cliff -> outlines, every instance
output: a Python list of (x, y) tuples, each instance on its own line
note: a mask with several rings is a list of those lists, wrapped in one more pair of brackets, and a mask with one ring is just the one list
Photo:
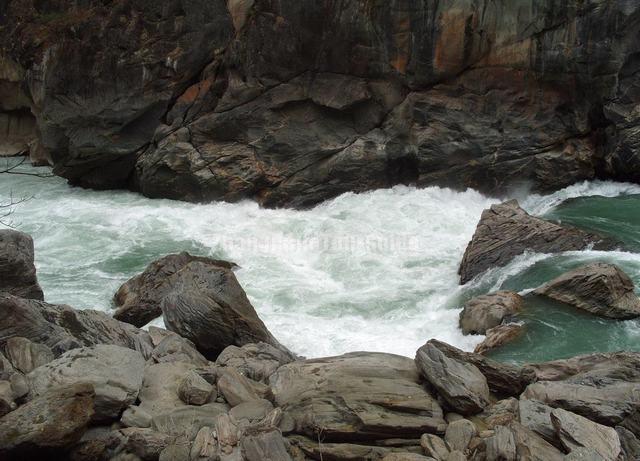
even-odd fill
[(29, 104), (0, 104), (0, 118), (33, 115), (40, 148), (51, 160), (55, 172), (77, 185), (96, 188), (131, 188), (151, 197), (167, 197), (193, 201), (254, 199), (266, 206), (308, 206), (346, 191), (361, 191), (403, 183), (473, 188), (495, 194), (519, 184), (543, 192), (595, 177), (640, 181), (638, 106), (640, 99), (640, 4), (623, 0), (442, 0), (176, 0), (159, 2), (151, 0), (11, 0), (0, 4), (1, 51), (0, 90), (17, 82), (6, 77), (20, 75), (19, 86)]

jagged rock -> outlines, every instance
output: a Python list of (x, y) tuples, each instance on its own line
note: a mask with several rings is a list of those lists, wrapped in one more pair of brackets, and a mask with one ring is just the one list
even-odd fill
[(74, 349), (62, 355), (57, 359), (32, 371), (28, 376), (32, 397), (43, 395), (52, 388), (80, 383), (91, 383), (95, 390), (94, 420), (106, 420), (119, 419), (120, 415), (124, 409), (136, 401), (142, 384), (145, 361), (139, 352), (118, 346), (108, 345), (99, 345), (89, 348)]
[(420, 444), (423, 450), (425, 455), (434, 459), (437, 461), (444, 461), (449, 456), (450, 450), (445, 441), (441, 438), (433, 434), (423, 434), (420, 439)]
[(32, 238), (28, 235), (14, 230), (0, 230), (0, 292), (4, 291), (19, 297), (43, 300), (44, 296), (41, 288), (38, 283), (34, 261), (34, 247)]
[(428, 342), (437, 348), (448, 357), (456, 360), (474, 365), (486, 378), (490, 391), (499, 396), (503, 397), (519, 395), (531, 381), (535, 380), (535, 372), (529, 369), (522, 369), (518, 367), (490, 359), (478, 354), (465, 352), (441, 341), (431, 340)]
[(145, 411), (145, 410), (138, 406), (131, 406), (123, 412), (120, 422), (123, 426), (128, 427), (133, 427), (146, 428), (150, 427), (152, 418), (150, 414)]
[(486, 442), (486, 457), (487, 461), (515, 461), (517, 458), (517, 453), (514, 436), (511, 430), (503, 426), (497, 426), (494, 430), (494, 435), (488, 438)]
[(588, 375), (593, 373), (609, 375), (613, 377), (617, 376), (627, 376), (634, 379), (640, 378), (640, 353), (636, 352), (616, 352), (612, 353), (598, 353), (575, 356), (571, 358), (539, 363), (529, 364), (524, 366), (525, 372), (534, 376), (532, 381), (556, 381), (565, 380), (582, 375)]
[(0, 381), (0, 418), (10, 412), (16, 409), (17, 406), (14, 401), (15, 398), (10, 381)]
[(308, 458), (315, 460), (323, 459), (348, 460), (375, 460), (384, 458), (386, 455), (398, 450), (393, 448), (365, 445), (361, 445), (353, 443), (338, 443), (324, 442), (319, 445), (317, 439), (309, 439), (305, 437), (295, 436), (291, 436), (287, 439), (296, 447)]
[(94, 395), (93, 387), (89, 384), (74, 384), (69, 386), (57, 388), (46, 393), (21, 406), (0, 419), (0, 458), (13, 459), (28, 458), (37, 459), (41, 455), (51, 456), (69, 447), (80, 439), (92, 418)]
[(247, 402), (256, 401), (262, 399), (265, 395), (266, 390), (261, 390), (264, 386), (243, 376), (236, 370), (232, 368), (227, 368), (221, 375), (217, 383), (218, 389), (228, 403), (233, 407), (242, 403)]
[(640, 441), (634, 434), (634, 433), (621, 426), (617, 426), (615, 429), (619, 437), (621, 445), (622, 451), (627, 460), (631, 460), (640, 459)]
[(214, 459), (217, 455), (217, 440), (211, 427), (205, 426), (199, 430), (194, 440), (189, 454), (191, 459), (195, 461), (204, 461)]
[(438, 393), (446, 402), (449, 407), (464, 415), (476, 414), (482, 411), (490, 402), (490, 395), (486, 378), (474, 365), (448, 357), (432, 343), (428, 342), (417, 351), (415, 361), (417, 367), (423, 377), (436, 389)]
[(255, 381), (265, 381), (281, 366), (293, 361), (293, 357), (289, 354), (266, 343), (258, 343), (254, 344), (248, 344), (241, 347), (233, 346), (229, 346), (223, 350), (216, 360), (216, 365), (220, 367), (233, 367), (246, 377)]
[(44, 344), (37, 344), (25, 338), (19, 337), (14, 337), (7, 340), (4, 348), (7, 357), (12, 364), (14, 368), (23, 373), (28, 373), (38, 367), (50, 362), (54, 359), (53, 353), (49, 347)]
[(447, 461), (467, 461), (467, 458), (464, 453), (458, 450), (453, 450), (449, 455), (446, 460)]
[(142, 273), (131, 278), (121, 286), (114, 296), (114, 303), (116, 310), (113, 318), (141, 327), (163, 314), (160, 305), (165, 296), (171, 292), (174, 282), (173, 277), (178, 271), (191, 262), (198, 261), (204, 264), (231, 269), (235, 264), (205, 257), (193, 256), (186, 252), (176, 254), (170, 254), (150, 263)]
[(424, 433), (443, 433), (446, 426), (442, 411), (435, 398), (429, 394), (421, 384), (419, 375), (412, 361), (403, 357), (379, 353), (350, 353), (342, 356), (294, 362), (280, 367), (269, 381), (275, 397), (275, 402), (293, 422), (293, 432), (316, 438), (320, 429), (327, 443), (337, 439), (343, 442), (402, 437), (402, 438), (419, 437)]
[(507, 324), (499, 325), (486, 331), (486, 338), (474, 348), (474, 353), (480, 354), (484, 354), (489, 351), (502, 346), (512, 341), (521, 335), (525, 329), (524, 325), (515, 323), (511, 323)]
[(565, 457), (565, 461), (606, 461), (606, 458), (602, 457), (596, 450), (588, 448), (580, 447), (573, 450), (567, 455)]
[(536, 400), (523, 399), (518, 402), (518, 411), (520, 423), (525, 427), (538, 434), (548, 442), (556, 447), (561, 448), (555, 429), (552, 424), (550, 416), (553, 408), (546, 405)]
[(618, 435), (614, 429), (593, 422), (583, 417), (557, 407), (557, 409), (552, 410), (550, 418), (554, 428), (561, 443), (569, 452), (581, 447), (593, 449), (599, 453), (606, 460), (613, 461), (617, 459), (621, 451), (621, 445)]
[(87, 429), (82, 436), (80, 440), (71, 447), (67, 455), (71, 461), (83, 461), (110, 460), (117, 456), (118, 452), (122, 451), (124, 441), (124, 437), (121, 433), (110, 426), (95, 426)]
[(564, 457), (563, 453), (540, 437), (517, 422), (513, 422), (507, 427), (512, 431), (516, 445), (517, 459), (521, 460), (540, 461), (562, 461)]
[(478, 433), (475, 425), (470, 420), (462, 419), (451, 423), (447, 427), (444, 439), (451, 451), (466, 451), (471, 441)]
[(162, 433), (193, 440), (201, 428), (206, 426), (213, 427), (219, 415), (226, 415), (229, 410), (227, 405), (219, 403), (209, 403), (201, 406), (184, 406), (153, 416), (151, 428)]
[(194, 371), (189, 371), (182, 380), (178, 388), (178, 394), (180, 398), (184, 403), (194, 405), (201, 405), (209, 401), (210, 399), (215, 400), (215, 394), (212, 399), (213, 386), (210, 384)]
[(629, 413), (621, 422), (620, 425), (625, 428), (632, 432), (637, 436), (640, 437), (640, 408), (636, 408)]
[(167, 447), (163, 449), (159, 456), (158, 461), (207, 461), (214, 458), (190, 458), (191, 448), (191, 444), (184, 442), (180, 443), (176, 443), (168, 445)]
[(564, 274), (536, 289), (535, 293), (570, 305), (602, 317), (617, 319), (632, 319), (640, 316), (640, 300), (634, 292), (634, 285), (630, 278), (618, 267), (612, 264), (604, 263), (592, 263), (580, 267)]
[(233, 407), (229, 413), (234, 421), (240, 423), (243, 419), (251, 422), (263, 419), (274, 409), (273, 405), (270, 401), (263, 399), (258, 400), (253, 400), (242, 403)]
[(68, 350), (84, 346), (93, 346), (99, 344), (110, 344), (129, 348), (141, 352), (145, 358), (149, 357), (153, 348), (148, 333), (125, 323), (120, 322), (102, 312), (90, 310), (75, 310), (69, 306), (48, 304), (40, 301), (19, 298), (6, 293), (0, 293), (0, 309), (4, 314), (0, 320), (0, 347), (5, 347), (7, 340), (12, 337), (24, 337), (36, 343), (47, 344), (56, 356)]
[(175, 442), (175, 436), (159, 432), (146, 428), (135, 428), (131, 427), (122, 429), (118, 432), (124, 437), (124, 443), (123, 447), (126, 452), (137, 456), (144, 461), (151, 461), (158, 460), (160, 454), (166, 447)]
[(30, 391), (29, 384), (27, 378), (23, 374), (19, 373), (14, 373), (9, 380), (14, 398), (18, 400), (25, 398)]
[(616, 242), (578, 229), (560, 225), (531, 216), (523, 210), (515, 200), (492, 206), (483, 212), (474, 235), (465, 252), (459, 270), (461, 284), (466, 283), (489, 268), (507, 265), (515, 257), (527, 251), (543, 253), (552, 253), (582, 250), (588, 247), (601, 250), (610, 250), (620, 246)]
[(423, 456), (419, 454), (414, 453), (410, 453), (391, 453), (386, 455), (381, 461), (433, 461), (433, 458)]
[(184, 266), (174, 275), (171, 290), (162, 300), (161, 306), (167, 328), (192, 341), (196, 346), (208, 359), (213, 360), (229, 345), (241, 346), (248, 343), (266, 342), (284, 351), (288, 352), (271, 334), (257, 315), (232, 271), (225, 267), (208, 264), (198, 261), (194, 261)]
[(257, 461), (272, 460), (291, 461), (291, 458), (287, 450), (285, 442), (279, 430), (275, 429), (268, 431), (263, 431), (256, 433), (249, 433), (244, 435), (240, 440), (240, 445), (244, 458), (248, 461)]
[(152, 352), (151, 356), (155, 362), (173, 362), (175, 361), (192, 363), (199, 366), (205, 366), (209, 363), (205, 357), (199, 353), (192, 342), (172, 332), (168, 332), (169, 334), (164, 337), (156, 346)]
[(507, 318), (514, 315), (522, 309), (524, 301), (517, 293), (506, 291), (500, 291), (495, 293), (478, 296), (465, 303), (464, 307), (460, 314), (460, 327), (464, 334), (485, 334), (488, 330), (498, 326)]
[(14, 368), (9, 361), (0, 350), (0, 380), (8, 380), (15, 372)]
[(139, 394), (140, 408), (152, 416), (159, 414), (168, 412), (186, 405), (179, 397), (178, 389), (183, 378), (196, 367), (193, 364), (184, 362), (166, 362), (156, 364), (148, 365), (144, 370), (143, 382)]
[(509, 399), (504, 399), (497, 402), (488, 407), (485, 411), (478, 415), (486, 425), (488, 429), (493, 429), (498, 426), (507, 426), (512, 421), (518, 421), (518, 411), (519, 401), (514, 398), (507, 398)]

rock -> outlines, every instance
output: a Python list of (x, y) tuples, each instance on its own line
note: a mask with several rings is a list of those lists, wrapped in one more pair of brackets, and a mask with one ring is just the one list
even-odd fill
[(338, 443), (324, 442), (319, 445), (317, 439), (314, 440), (298, 436), (289, 436), (288, 439), (295, 447), (299, 449), (306, 458), (316, 460), (322, 459), (349, 460), (378, 460), (393, 452), (395, 450), (386, 447), (363, 445), (348, 443)]
[[(167, 447), (163, 449), (159, 456), (158, 461), (199, 461), (201, 458), (190, 458), (191, 448), (191, 444), (183, 442), (181, 443), (176, 443), (168, 445)], [(208, 459), (204, 458), (203, 461)]]
[(538, 434), (548, 442), (558, 448), (562, 448), (554, 427), (551, 422), (551, 417), (552, 408), (536, 400), (521, 399), (518, 403), (519, 420), (523, 426)]
[(254, 401), (262, 399), (264, 395), (259, 395), (257, 382), (252, 382), (233, 368), (227, 368), (222, 374), (217, 383), (219, 392), (223, 395), (226, 401), (233, 407), (242, 403)]
[(293, 361), (293, 357), (289, 354), (266, 343), (258, 343), (254, 344), (247, 344), (241, 347), (233, 346), (229, 346), (223, 350), (216, 360), (216, 365), (220, 367), (233, 367), (246, 377), (255, 381), (265, 381), (281, 366)]
[(424, 456), (414, 453), (390, 453), (385, 456), (381, 461), (433, 461), (433, 458), (428, 457)]
[(14, 230), (5, 229), (0, 231), (0, 290), (22, 298), (27, 298), (40, 300), (44, 300), (43, 292), (38, 283), (34, 261), (34, 247), (32, 238), (28, 235)]
[(431, 434), (423, 434), (420, 439), (420, 444), (423, 450), (425, 455), (434, 459), (437, 461), (444, 461), (448, 457), (450, 450), (449, 448), (443, 439), (435, 435)]
[(517, 452), (513, 433), (507, 427), (501, 426), (497, 426), (495, 429), (494, 435), (488, 438), (486, 442), (486, 457), (487, 461), (515, 461), (517, 458)]
[(604, 263), (593, 263), (579, 267), (560, 276), (535, 290), (536, 294), (550, 298), (603, 317), (617, 319), (632, 319), (640, 316), (640, 300), (634, 292), (634, 285), (630, 278), (618, 267), (612, 264)]
[(167, 362), (149, 365), (144, 370), (143, 382), (139, 394), (140, 408), (152, 416), (159, 414), (168, 412), (186, 405), (179, 397), (178, 389), (184, 377), (196, 367), (193, 364), (184, 362)]
[(8, 381), (0, 381), (0, 418), (10, 412), (16, 409), (17, 406), (14, 401), (15, 397), (11, 387), (11, 383)]
[(507, 291), (500, 291), (495, 293), (478, 296), (468, 301), (460, 314), (460, 327), (464, 334), (486, 334), (487, 330), (491, 329), (500, 325), (506, 319), (516, 314), (521, 311), (524, 303), (523, 298), (516, 293)]
[(477, 428), (471, 421), (464, 419), (450, 423), (447, 427), (444, 439), (451, 451), (460, 451), (465, 452), (473, 437), (477, 436)]
[(92, 386), (88, 384), (75, 384), (65, 387), (60, 387), (44, 394), (21, 406), (14, 411), (0, 418), (0, 458), (13, 459), (27, 458), (36, 459), (43, 455), (52, 456), (69, 447), (80, 439), (92, 418), (94, 394)]
[(583, 417), (559, 408), (551, 412), (551, 421), (559, 439), (563, 446), (570, 452), (581, 447), (592, 449), (596, 451), (606, 460), (613, 461), (617, 459), (621, 451), (621, 445), (618, 435), (614, 429), (593, 422)]
[(435, 398), (428, 393), (423, 386), (414, 364), (410, 359), (394, 355), (377, 353), (350, 353), (342, 356), (294, 362), (280, 367), (269, 381), (275, 397), (276, 406), (280, 407), (292, 421), (292, 431), (317, 439), (319, 427), (327, 443), (337, 439), (341, 442), (418, 437), (425, 433), (443, 433), (446, 425), (442, 411)]
[(154, 431), (147, 428), (134, 428), (132, 427), (119, 430), (124, 438), (124, 449), (129, 453), (136, 455), (142, 460), (158, 460), (160, 454), (166, 447), (175, 442), (175, 437), (170, 435)]
[(576, 461), (580, 460), (585, 461), (606, 461), (606, 459), (599, 454), (596, 450), (588, 448), (579, 447), (571, 451), (566, 457), (565, 455), (565, 460), (572, 461)]
[(636, 408), (629, 413), (621, 422), (620, 425), (640, 437), (640, 409)]
[(248, 461), (262, 461), (269, 460), (288, 461), (292, 460), (287, 450), (285, 442), (279, 430), (275, 429), (269, 431), (256, 433), (257, 434), (250, 433), (243, 436), (240, 441), (240, 445), (244, 458)]
[(502, 346), (512, 341), (521, 335), (525, 329), (523, 324), (510, 323), (508, 324), (500, 325), (492, 328), (486, 331), (486, 338), (474, 348), (474, 353), (480, 354), (484, 354), (489, 351)]
[(486, 378), (474, 365), (456, 360), (448, 357), (429, 341), (417, 351), (415, 362), (422, 376), (436, 389), (438, 393), (446, 402), (449, 407), (464, 415), (469, 415), (479, 413), (489, 404), (490, 396)]
[(146, 428), (150, 427), (152, 418), (150, 414), (143, 409), (138, 406), (131, 406), (123, 412), (120, 422), (123, 426), (128, 427), (133, 427)]
[(207, 426), (211, 427), (214, 426), (219, 415), (226, 415), (229, 410), (228, 405), (217, 403), (210, 403), (200, 406), (183, 406), (170, 411), (153, 416), (151, 428), (156, 431), (177, 437), (181, 437), (193, 440), (201, 428)]
[(514, 199), (501, 204), (494, 205), (483, 212), (475, 233), (464, 254), (459, 270), (461, 284), (466, 283), (489, 268), (505, 266), (515, 257), (527, 251), (542, 253), (555, 253), (565, 251), (576, 251), (591, 247), (598, 250), (610, 250), (616, 248), (618, 244), (602, 237), (573, 228), (556, 224), (527, 214)]
[(8, 360), (0, 350), (0, 380), (8, 380), (15, 372), (14, 368)]
[(4, 293), (0, 293), (0, 311), (6, 314), (0, 319), (0, 347), (5, 347), (7, 340), (13, 337), (24, 337), (36, 343), (44, 344), (51, 348), (56, 356), (68, 350), (84, 346), (92, 346), (100, 344), (110, 344), (129, 348), (141, 352), (145, 358), (149, 357), (153, 348), (148, 333), (125, 323), (120, 322), (102, 312), (90, 310), (75, 310), (69, 306), (48, 304), (40, 301), (20, 298)]
[(124, 437), (119, 431), (115, 430), (110, 426), (95, 426), (86, 430), (79, 441), (70, 448), (67, 454), (68, 459), (72, 461), (91, 461), (107, 459), (112, 460), (115, 456), (119, 456), (115, 454), (123, 450)]
[(640, 441), (634, 434), (634, 433), (621, 426), (617, 426), (615, 429), (619, 437), (621, 445), (622, 451), (627, 460), (631, 460), (640, 459)]
[[(199, 430), (193, 442), (189, 455), (192, 460), (208, 460), (213, 459), (217, 456), (218, 446), (215, 434), (210, 427), (205, 426)], [(188, 455), (187, 459), (189, 459)]]
[(575, 356), (571, 358), (539, 363), (524, 365), (525, 373), (534, 375), (531, 381), (558, 381), (585, 376), (593, 373), (609, 375), (613, 377), (618, 376), (626, 376), (630, 378), (637, 379), (640, 375), (640, 353), (636, 352), (616, 352), (612, 353), (599, 353)]
[[(182, 380), (178, 388), (178, 394), (180, 398), (184, 403), (194, 405), (201, 405), (209, 401), (212, 396), (213, 386), (210, 384), (194, 371), (190, 371)], [(215, 394), (212, 400), (215, 400)]]
[(233, 268), (235, 264), (204, 257), (193, 256), (186, 252), (171, 254), (154, 261), (148, 265), (144, 272), (131, 278), (121, 286), (114, 296), (114, 305), (117, 310), (114, 315), (115, 319), (141, 327), (163, 314), (160, 305), (165, 296), (171, 292), (174, 282), (172, 276), (190, 262), (197, 261), (207, 265), (223, 267), (229, 269)]
[(480, 414), (478, 416), (486, 425), (488, 429), (493, 429), (498, 426), (507, 426), (510, 422), (519, 420), (518, 410), (519, 402), (516, 398), (507, 398), (499, 401), (491, 405)]
[(520, 460), (543, 461), (562, 461), (564, 457), (563, 453), (540, 437), (517, 422), (513, 422), (507, 427), (512, 431), (516, 445), (517, 459)]
[(32, 371), (28, 376), (32, 397), (44, 395), (53, 388), (81, 383), (91, 383), (95, 390), (94, 419), (98, 421), (119, 419), (123, 410), (136, 401), (142, 383), (145, 360), (138, 351), (111, 345), (99, 345), (89, 348), (74, 349), (62, 355), (57, 359)]
[(171, 291), (163, 299), (161, 305), (167, 328), (192, 341), (207, 359), (214, 360), (229, 345), (241, 346), (248, 343), (266, 342), (286, 352), (285, 348), (277, 342), (257, 315), (232, 271), (226, 267), (210, 265), (199, 261), (193, 261), (175, 273)]
[(529, 369), (525, 369), (504, 363), (498, 362), (475, 353), (468, 353), (440, 341), (434, 340), (428, 342), (437, 348), (448, 357), (456, 360), (474, 365), (486, 378), (490, 391), (498, 396), (505, 397), (519, 395), (531, 381), (535, 380), (535, 372)]
[(14, 368), (23, 373), (28, 373), (38, 367), (50, 362), (54, 359), (53, 353), (49, 347), (43, 344), (37, 344), (25, 338), (19, 337), (14, 337), (7, 340), (5, 346), (5, 352), (7, 357), (12, 364)]
[(14, 398), (17, 400), (20, 400), (27, 396), (30, 391), (28, 381), (24, 375), (20, 373), (14, 373), (9, 380)]
[(161, 340), (152, 352), (151, 356), (155, 362), (174, 362), (174, 361), (191, 363), (200, 366), (205, 366), (209, 363), (203, 355), (198, 352), (192, 342), (172, 332), (168, 332), (169, 334)]
[(463, 452), (457, 450), (453, 451), (452, 451), (446, 459), (446, 461), (467, 461), (467, 458)]
[(274, 409), (273, 405), (270, 401), (263, 399), (258, 400), (253, 400), (242, 403), (233, 407), (229, 413), (233, 421), (239, 424), (243, 419), (251, 422), (263, 419)]

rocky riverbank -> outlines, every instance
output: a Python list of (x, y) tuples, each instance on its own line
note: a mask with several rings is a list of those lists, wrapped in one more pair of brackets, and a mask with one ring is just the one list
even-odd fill
[[(437, 340), (429, 340), (417, 351), (414, 359), (383, 353), (360, 352), (309, 360), (297, 356), (279, 343), (260, 320), (233, 273), (234, 264), (183, 253), (164, 257), (124, 284), (114, 296), (115, 318), (105, 313), (45, 303), (35, 275), (32, 240), (16, 231), (1, 231), (0, 269), (13, 277), (3, 277), (0, 301), (0, 459), (145, 460), (278, 460), (346, 460), (427, 461), (484, 460), (634, 460), (640, 458), (640, 353), (628, 352), (584, 355), (557, 361), (516, 366), (495, 361), (480, 353), (465, 352)], [(598, 315), (619, 318), (640, 315), (639, 302), (626, 275), (613, 265), (591, 264), (544, 284), (534, 296), (547, 296)], [(461, 312), (461, 330), (496, 337), (490, 332), (513, 324), (526, 306), (518, 294), (502, 292), (472, 299)], [(548, 230), (557, 242), (576, 239), (575, 229), (529, 222), (531, 218), (520, 212), (508, 225), (501, 221), (499, 228), (509, 230), (511, 251), (499, 246), (483, 250), (487, 258), (498, 262), (544, 237)], [(162, 313), (167, 329), (140, 326)], [(487, 221), (484, 215), (477, 234), (484, 237)], [(530, 235), (513, 230), (529, 225)], [(502, 205), (514, 211), (515, 203)]]

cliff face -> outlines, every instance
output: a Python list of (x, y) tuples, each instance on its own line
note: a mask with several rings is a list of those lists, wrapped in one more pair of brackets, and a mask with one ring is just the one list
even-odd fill
[(51, 157), (56, 172), (75, 184), (98, 188), (130, 187), (152, 197), (168, 197), (197, 201), (254, 198), (267, 206), (307, 206), (349, 190), (359, 191), (402, 183), (476, 188), (486, 192), (498, 192), (521, 183), (539, 190), (549, 190), (598, 176), (640, 181), (638, 107), (640, 95), (640, 3), (628, 0), (281, 0), (55, 0), (10, 0), (0, 11), (3, 54), (24, 69), (23, 87), (30, 98), (41, 144)]

